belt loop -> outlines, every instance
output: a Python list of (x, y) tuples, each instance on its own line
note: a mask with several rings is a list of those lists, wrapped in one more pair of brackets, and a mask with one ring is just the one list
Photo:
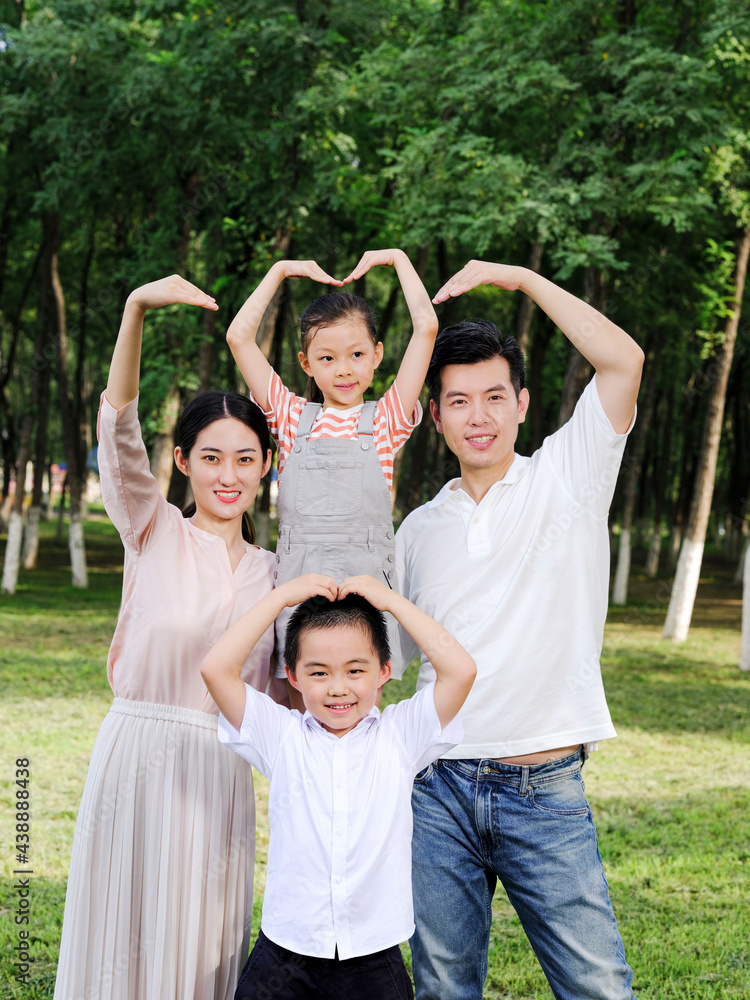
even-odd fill
[(282, 542), (285, 554), (290, 554), (291, 529), (289, 527), (285, 527), (282, 531)]
[(521, 766), (521, 777), (519, 787), (519, 795), (525, 796), (527, 792), (529, 781), (529, 766)]
[(368, 536), (367, 540), (368, 550), (372, 552), (376, 551), (376, 530), (371, 525), (368, 529)]

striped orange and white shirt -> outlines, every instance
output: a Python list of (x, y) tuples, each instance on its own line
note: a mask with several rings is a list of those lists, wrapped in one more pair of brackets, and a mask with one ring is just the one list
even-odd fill
[[(410, 417), (405, 416), (396, 387), (394, 383), (379, 401), (375, 410), (373, 431), (374, 443), (389, 490), (392, 490), (394, 456), (406, 442), (422, 418), (422, 407), (418, 401)], [(297, 396), (284, 386), (278, 374), (274, 370), (270, 378), (268, 394), (269, 410), (264, 413), (271, 433), (277, 444), (278, 450), (277, 463), (280, 476), (295, 441), (300, 417), (307, 400), (303, 397)], [(356, 439), (357, 427), (361, 408), (361, 404), (346, 410), (328, 408), (321, 410), (312, 428), (308, 440), (327, 438)]]

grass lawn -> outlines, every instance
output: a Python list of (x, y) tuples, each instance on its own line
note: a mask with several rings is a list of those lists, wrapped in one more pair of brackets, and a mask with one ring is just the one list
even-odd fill
[[(728, 583), (729, 572), (718, 564), (705, 566), (690, 638), (680, 646), (662, 641), (659, 634), (666, 608), (666, 582), (648, 582), (634, 574), (630, 606), (611, 612), (605, 636), (603, 664), (608, 700), (620, 738), (605, 743), (586, 765), (585, 774), (617, 916), (640, 1000), (750, 998), (750, 677), (738, 671), (741, 593)], [(3, 873), (0, 910), (0, 996), (33, 999), (52, 996), (71, 841), (91, 746), (112, 699), (105, 672), (106, 653), (119, 607), (121, 563), (120, 541), (105, 519), (94, 519), (85, 525), (91, 584), (86, 592), (71, 589), (65, 551), (54, 545), (51, 526), (45, 526), (38, 570), (23, 573), (15, 597), (0, 596), (0, 675), (4, 697), (0, 706), (0, 861)], [(487, 1000), (550, 998), (551, 993), (501, 888), (495, 898), (489, 974), (485, 992)], [(13, 817), (16, 759), (30, 758), (31, 841), (28, 866), (15, 863)], [(13, 982), (19, 895), (14, 889), (15, 867), (31, 867), (29, 986)], [(268, 837), (265, 780), (256, 782), (259, 821), (255, 878), (255, 929), (259, 924)], [(387, 685), (387, 700), (397, 700), (412, 693), (415, 679), (413, 670), (404, 683)]]

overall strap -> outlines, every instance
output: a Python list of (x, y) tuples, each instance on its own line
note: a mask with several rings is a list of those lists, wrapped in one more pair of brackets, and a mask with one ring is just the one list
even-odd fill
[(295, 440), (295, 448), (297, 442), (304, 443), (310, 434), (315, 421), (319, 414), (322, 408), (321, 404), (308, 401), (303, 408), (298, 423), (297, 434)]
[(362, 408), (360, 412), (357, 429), (357, 436), (360, 438), (364, 436), (374, 437), (374, 417), (377, 406), (377, 401), (369, 401), (363, 403)]

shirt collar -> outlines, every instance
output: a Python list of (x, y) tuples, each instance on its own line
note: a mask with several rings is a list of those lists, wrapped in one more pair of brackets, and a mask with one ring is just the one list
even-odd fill
[[(530, 457), (514, 454), (514, 460), (503, 478), (492, 484), (488, 493), (497, 492), (501, 487), (514, 484), (520, 481), (524, 475), (531, 461)], [(459, 495), (468, 495), (459, 487), (460, 477), (448, 481), (434, 498), (426, 506), (437, 507)]]
[[(381, 713), (377, 707), (375, 705), (370, 711), (347, 736), (351, 735), (360, 731), (364, 733), (380, 722)], [(323, 727), (317, 719), (311, 715), (311, 713), (306, 709), (303, 718), (303, 724), (311, 731), (316, 731), (325, 736), (334, 739), (339, 739)]]

